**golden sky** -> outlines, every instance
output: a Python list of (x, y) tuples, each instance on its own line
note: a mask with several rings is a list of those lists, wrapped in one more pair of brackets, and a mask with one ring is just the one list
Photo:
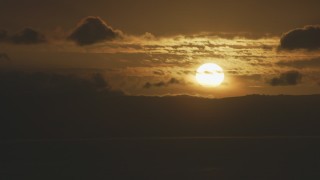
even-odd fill
[[(41, 71), (59, 73), (75, 74), (85, 78), (94, 73), (100, 73), (114, 89), (121, 90), (130, 95), (189, 95), (209, 97), (225, 97), (252, 94), (312, 94), (319, 93), (320, 57), (320, 29), (318, 25), (320, 18), (317, 8), (320, 2), (314, 1), (230, 1), (161, 1), (156, 2), (144, 1), (91, 1), (89, 6), (87, 1), (41, 1), (33, 0), (26, 2), (3, 0), (0, 9), (0, 66), (2, 70)], [(194, 77), (197, 67), (206, 62), (212, 62), (221, 66), (224, 70), (226, 79), (221, 86), (213, 88), (202, 87), (196, 82)]]

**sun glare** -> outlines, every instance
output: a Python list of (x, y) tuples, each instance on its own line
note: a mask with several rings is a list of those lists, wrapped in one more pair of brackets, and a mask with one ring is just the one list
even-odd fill
[(196, 79), (199, 84), (203, 86), (213, 87), (217, 87), (218, 86), (223, 82), (224, 78), (224, 74), (223, 70), (219, 65), (212, 63), (207, 63), (202, 65), (197, 69), (196, 74)]

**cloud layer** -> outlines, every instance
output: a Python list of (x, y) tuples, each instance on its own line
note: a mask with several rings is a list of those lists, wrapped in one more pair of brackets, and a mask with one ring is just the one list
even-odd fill
[(0, 53), (0, 61), (3, 61), (1, 60), (5, 61), (9, 61), (12, 59), (5, 53)]
[(14, 43), (15, 44), (35, 44), (47, 42), (45, 35), (31, 28), (26, 28), (21, 31), (15, 34), (11, 37), (9, 38), (10, 42)]
[(300, 72), (296, 71), (290, 71), (283, 73), (278, 77), (276, 77), (272, 79), (271, 78), (270, 85), (275, 86), (285, 86), (296, 85), (300, 82), (302, 78), (302, 74)]
[(176, 84), (180, 84), (184, 83), (182, 81), (175, 78), (171, 78), (171, 79), (165, 82), (166, 81), (161, 81), (156, 83), (152, 83), (148, 82), (144, 84), (146, 85), (142, 86), (147, 89), (154, 87), (163, 87)]
[(68, 39), (69, 39), (76, 42), (77, 44), (82, 45), (88, 45), (96, 43), (103, 41), (106, 41), (115, 39), (119, 36), (119, 32), (115, 31), (112, 27), (108, 26), (101, 18), (97, 17), (90, 16), (83, 19), (76, 28), (69, 36)]
[(122, 95), (122, 92), (112, 90), (101, 74), (95, 74), (90, 78), (81, 78), (76, 76), (59, 74), (51, 73), (44, 73), (40, 72), (36, 73), (14, 72), (0, 72), (0, 82), (2, 85), (0, 92), (3, 94), (11, 95), (20, 94), (18, 95), (25, 94), (27, 95), (35, 93), (39, 95), (48, 95), (52, 96), (71, 95), (91, 96), (104, 92), (104, 94), (117, 95)]
[(295, 30), (290, 31), (283, 35), (280, 41), (280, 49), (290, 50), (299, 49), (315, 50), (320, 48), (320, 26), (318, 25), (314, 25), (312, 26), (307, 26), (303, 28), (293, 29)]
[(278, 62), (277, 64), (281, 66), (285, 66), (299, 68), (319, 68), (320, 66), (320, 59), (318, 56), (317, 58), (307, 59), (291, 61)]
[(5, 40), (7, 37), (7, 31), (6, 30), (0, 29), (0, 42)]

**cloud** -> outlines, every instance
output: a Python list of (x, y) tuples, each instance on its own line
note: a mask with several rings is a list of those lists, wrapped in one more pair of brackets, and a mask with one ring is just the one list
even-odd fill
[(0, 29), (0, 42), (4, 41), (5, 39), (6, 41), (7, 35), (7, 31), (2, 29)]
[(314, 67), (315, 68), (320, 67), (320, 57), (317, 57), (317, 58), (301, 60), (291, 61), (286, 61), (278, 62), (277, 65), (284, 66), (300, 68), (310, 67), (310, 68)]
[(262, 75), (260, 74), (252, 74), (250, 75), (235, 75), (238, 77), (242, 79), (253, 81), (258, 81), (262, 79)]
[(178, 75), (179, 74), (182, 75), (180, 74), (187, 75), (194, 74), (197, 72), (194, 70), (182, 70), (178, 71)]
[(298, 28), (293, 30), (286, 33), (281, 37), (280, 44), (280, 49), (288, 50), (303, 49), (312, 50), (319, 49), (320, 47), (320, 25), (311, 25), (303, 28)]
[(175, 78), (171, 78), (171, 79), (165, 82), (166, 81), (162, 81), (155, 83), (146, 82), (144, 86), (143, 87), (147, 89), (154, 87), (163, 87), (176, 84), (181, 84), (184, 82)]
[(101, 74), (95, 74), (90, 78), (81, 78), (76, 76), (59, 74), (38, 72), (36, 73), (14, 72), (0, 72), (0, 83), (2, 87), (0, 91), (3, 94), (10, 94), (12, 95), (17, 94), (21, 95), (22, 94), (32, 95), (33, 94), (44, 95), (57, 96), (70, 95), (77, 96), (75, 95), (86, 96), (90, 96), (99, 94), (100, 92), (104, 92), (110, 95), (120, 95), (124, 93), (112, 90)]
[(10, 37), (9, 41), (15, 44), (37, 44), (47, 42), (46, 37), (41, 33), (31, 28), (26, 28), (21, 31), (17, 33)]
[(5, 53), (0, 53), (0, 61), (9, 61), (12, 59)]
[(270, 80), (272, 81), (268, 82), (273, 86), (287, 86), (296, 85), (300, 82), (302, 78), (302, 74), (300, 72), (296, 71), (290, 71), (280, 74), (280, 77), (276, 77)]
[(249, 32), (203, 32), (201, 33), (192, 35), (188, 35), (187, 37), (198, 38), (211, 36), (213, 37), (217, 37), (225, 39), (233, 39), (242, 38), (254, 40), (262, 39), (271, 38), (275, 37), (276, 35), (269, 33), (250, 32)]
[(115, 30), (111, 27), (106, 24), (100, 17), (96, 17), (91, 16), (84, 18), (75, 29), (69, 36), (68, 39), (76, 42), (77, 44), (82, 45), (89, 45), (97, 43), (102, 41), (106, 41), (115, 39), (120, 36), (120, 32)]
[(156, 70), (152, 72), (154, 73), (153, 74), (161, 76), (165, 75), (165, 72), (161, 70)]
[(97, 88), (101, 88), (108, 89), (110, 88), (109, 84), (105, 81), (104, 77), (99, 73), (95, 73), (97, 74), (94, 74), (92, 78), (93, 82)]

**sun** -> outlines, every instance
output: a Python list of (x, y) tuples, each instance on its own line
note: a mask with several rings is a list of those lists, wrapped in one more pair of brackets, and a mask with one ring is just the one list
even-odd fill
[(214, 87), (216, 87), (220, 85), (224, 80), (224, 73), (222, 68), (218, 65), (214, 63), (207, 63), (202, 65), (197, 69), (196, 74), (196, 76), (195, 76), (198, 83), (203, 86)]

